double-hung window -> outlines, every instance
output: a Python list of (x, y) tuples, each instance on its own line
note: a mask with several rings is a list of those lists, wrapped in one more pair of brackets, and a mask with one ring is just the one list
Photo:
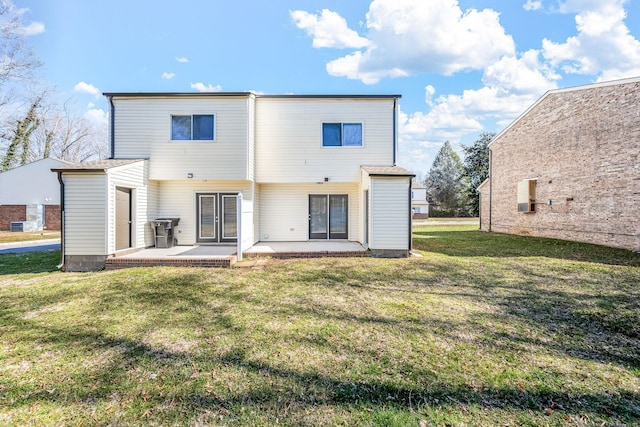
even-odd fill
[(214, 141), (214, 116), (210, 114), (196, 114), (192, 115), (171, 115), (171, 140), (195, 140)]
[(360, 147), (363, 145), (362, 136), (362, 123), (323, 123), (323, 146), (327, 147), (342, 146)]

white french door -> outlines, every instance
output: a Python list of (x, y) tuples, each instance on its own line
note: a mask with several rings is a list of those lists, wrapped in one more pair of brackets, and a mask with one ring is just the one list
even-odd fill
[(197, 217), (196, 230), (197, 235), (195, 240), (199, 243), (231, 243), (237, 241), (237, 194), (221, 193), (196, 193), (196, 213)]

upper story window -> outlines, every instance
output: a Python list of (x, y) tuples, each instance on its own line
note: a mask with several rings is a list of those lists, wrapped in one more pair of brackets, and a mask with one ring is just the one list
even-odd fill
[(338, 146), (345, 146), (360, 147), (363, 145), (362, 136), (362, 123), (323, 123), (323, 146), (327, 147)]
[(203, 140), (214, 141), (214, 115), (203, 115), (196, 114), (192, 115), (171, 115), (171, 140)]

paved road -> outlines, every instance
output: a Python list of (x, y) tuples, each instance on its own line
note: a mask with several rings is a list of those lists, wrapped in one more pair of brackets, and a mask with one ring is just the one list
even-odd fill
[(0, 243), (0, 254), (9, 254), (24, 253), (38, 251), (43, 251), (60, 250), (60, 239), (47, 239), (45, 240), (40, 240), (20, 242), (4, 243)]

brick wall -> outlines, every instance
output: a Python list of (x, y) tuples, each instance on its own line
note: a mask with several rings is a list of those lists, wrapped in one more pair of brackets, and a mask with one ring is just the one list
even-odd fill
[(26, 221), (26, 205), (0, 205), (0, 231), (10, 231), (10, 222), (21, 221)]
[[(491, 231), (531, 235), (587, 242), (639, 251), (640, 245), (640, 82), (627, 82), (622, 84), (595, 86), (583, 89), (551, 93), (528, 113), (517, 121), (492, 144), (492, 182)], [(536, 213), (518, 213), (516, 197), (518, 180), (536, 178)], [(481, 193), (483, 207), (489, 205), (489, 189), (487, 184)], [(482, 230), (488, 230), (488, 212), (483, 211)]]
[(45, 222), (47, 230), (60, 230), (61, 224), (61, 217), (60, 219), (61, 211), (59, 205), (45, 205), (44, 210), (45, 208)]
[[(0, 205), (0, 231), (10, 231), (10, 222), (22, 221), (26, 221), (26, 205)], [(60, 205), (44, 205), (45, 224), (47, 230), (60, 230)]]

